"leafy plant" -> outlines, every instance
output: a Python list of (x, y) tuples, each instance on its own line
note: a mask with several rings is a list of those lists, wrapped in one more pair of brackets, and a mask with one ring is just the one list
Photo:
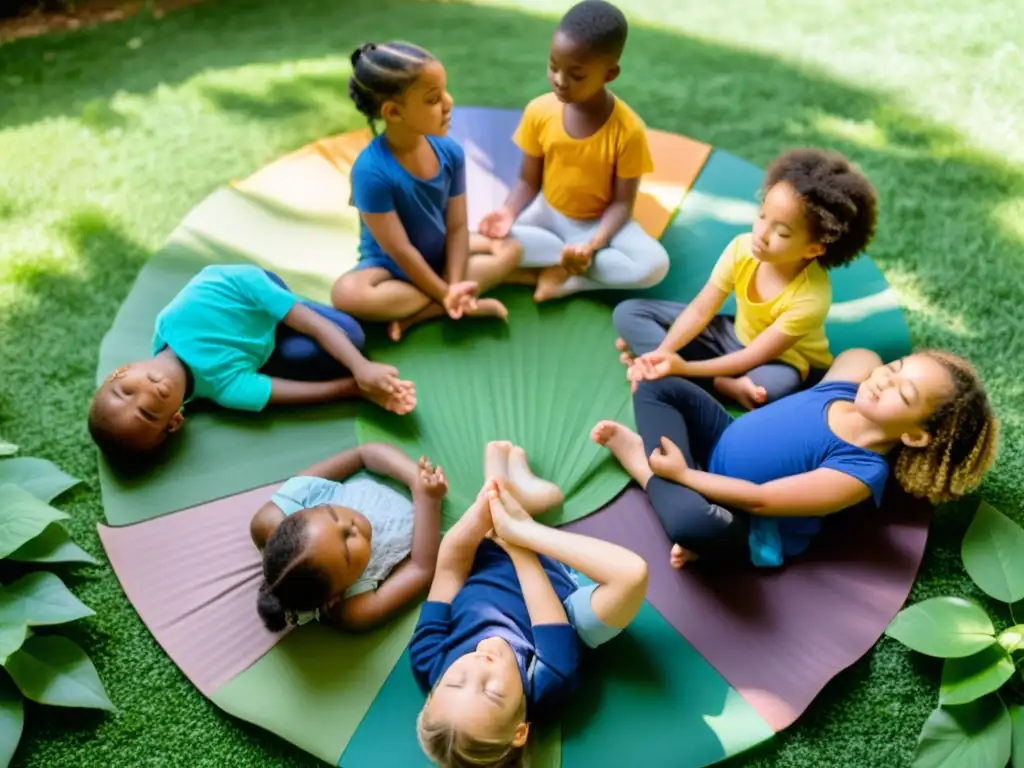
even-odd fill
[(1024, 768), (1024, 624), (1017, 624), (1013, 604), (1024, 599), (1024, 530), (992, 506), (982, 501), (962, 542), (962, 559), (967, 573), (983, 592), (1007, 605), (1012, 626), (999, 632), (986, 610), (973, 601), (959, 597), (935, 597), (907, 607), (896, 616), (885, 633), (917, 652), (944, 659), (938, 705), (928, 718), (919, 737), (912, 768), (1007, 768)]
[(8, 458), (0, 460), (0, 556), (4, 581), (0, 586), (0, 666), (5, 671), (0, 671), (0, 768), (8, 766), (20, 741), (24, 720), (24, 699), (55, 706), (114, 709), (92, 663), (84, 651), (73, 641), (44, 629), (94, 615), (67, 587), (59, 576), (39, 566), (97, 564), (96, 560), (73, 542), (60, 522), (68, 516), (48, 503), (78, 483), (47, 460), (32, 458)]

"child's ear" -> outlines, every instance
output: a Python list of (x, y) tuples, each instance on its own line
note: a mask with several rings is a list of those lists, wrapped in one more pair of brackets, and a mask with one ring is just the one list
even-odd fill
[(530, 725), (528, 722), (521, 722), (516, 729), (515, 735), (512, 741), (512, 746), (516, 748), (524, 746), (528, 740)]
[(621, 70), (620, 66), (617, 63), (607, 70), (605, 78), (605, 82), (608, 83), (612, 82), (617, 79), (620, 74)]
[(922, 428), (914, 428), (904, 433), (901, 437), (901, 442), (908, 447), (917, 448), (924, 448), (928, 446), (932, 437), (927, 431)]
[(165, 431), (169, 434), (176, 432), (182, 427), (185, 421), (184, 415), (180, 411), (175, 413), (174, 413), (169, 421)]
[(385, 101), (381, 107), (381, 117), (386, 122), (397, 122), (401, 117), (398, 105), (393, 101)]
[(824, 245), (819, 243), (815, 243), (808, 246), (806, 259), (811, 260), (824, 255), (826, 249)]

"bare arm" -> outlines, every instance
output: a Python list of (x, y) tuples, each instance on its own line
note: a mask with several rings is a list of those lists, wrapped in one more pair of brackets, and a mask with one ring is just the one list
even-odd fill
[(436, 570), (427, 599), (433, 601), (450, 603), (459, 592), (468, 577), (477, 550), (491, 527), (490, 513), (485, 499), (479, 497), (457, 523), (450, 528), (441, 541)]
[(250, 534), (253, 542), (257, 549), (262, 552), (273, 532), (285, 517), (284, 513), (275, 503), (267, 501), (255, 514), (250, 524)]
[(588, 243), (596, 251), (608, 246), (613, 237), (622, 229), (632, 216), (641, 179), (638, 177), (626, 179), (616, 176), (614, 184), (612, 201), (603, 213), (596, 231)]
[(343, 398), (356, 396), (359, 392), (356, 382), (351, 378), (317, 382), (307, 382), (271, 377), (271, 393), (268, 403), (275, 405), (288, 405), (317, 404), (330, 402)]
[(352, 343), (345, 332), (332, 322), (300, 302), (296, 302), (281, 322), (290, 328), (312, 338), (333, 358), (355, 375), (368, 361)]
[(509, 210), (513, 218), (517, 217), (536, 196), (542, 189), (544, 168), (544, 158), (523, 153), (520, 175), (512, 189), (505, 203), (505, 208)]
[(513, 563), (523, 594), (530, 620), (532, 626), (555, 624), (567, 624), (568, 620), (564, 607), (553, 587), (547, 574), (535, 553), (529, 550), (506, 544), (505, 548)]
[(691, 342), (699, 333), (705, 329), (721, 308), (729, 295), (709, 281), (694, 299), (674, 321), (660, 347), (665, 351), (676, 352)]
[(448, 290), (448, 285), (430, 266), (421, 254), (410, 241), (404, 227), (395, 211), (379, 214), (361, 213), (361, 218), (379, 245), (405, 272), (416, 286), (439, 304), (443, 302)]
[(685, 361), (684, 368), (680, 375), (703, 378), (709, 378), (717, 376), (740, 376), (759, 366), (771, 362), (796, 344), (803, 337), (791, 336), (780, 332), (773, 325), (757, 336), (749, 346), (731, 353), (710, 360), (698, 361)]
[(449, 199), (446, 217), (446, 278), (449, 285), (464, 281), (469, 258), (469, 232), (466, 193)]
[(821, 468), (808, 472), (761, 484), (691, 469), (685, 470), (677, 481), (716, 503), (745, 510), (755, 515), (773, 517), (826, 516), (850, 507), (869, 498), (872, 492), (866, 484), (848, 474), (829, 468)]

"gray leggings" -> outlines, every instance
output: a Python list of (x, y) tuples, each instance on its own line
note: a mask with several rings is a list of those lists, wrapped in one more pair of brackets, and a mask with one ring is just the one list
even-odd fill
[[(669, 327), (688, 305), (682, 303), (663, 300), (629, 299), (617, 305), (613, 314), (613, 320), (619, 334), (635, 355), (641, 355), (654, 350), (665, 338)], [(696, 361), (711, 359), (741, 350), (745, 347), (736, 335), (733, 318), (717, 315), (703, 331), (679, 352), (684, 359)], [(745, 374), (756, 384), (767, 391), (767, 403), (800, 390), (803, 384), (799, 371), (787, 363), (777, 361), (759, 366)]]

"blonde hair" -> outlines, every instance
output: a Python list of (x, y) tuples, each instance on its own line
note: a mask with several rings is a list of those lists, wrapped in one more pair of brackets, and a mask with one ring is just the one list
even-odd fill
[[(429, 720), (427, 712), (430, 701), (429, 697), (417, 717), (417, 734), (421, 747), (430, 760), (442, 768), (528, 768), (527, 743), (519, 747), (513, 746), (510, 740), (473, 738), (459, 731), (452, 723)], [(526, 714), (526, 700), (524, 696), (515, 714), (515, 722), (523, 722)]]
[(927, 499), (934, 504), (960, 498), (978, 485), (995, 460), (999, 439), (999, 423), (992, 410), (986, 392), (976, 371), (966, 360), (945, 352), (926, 350), (919, 353), (941, 363), (949, 374), (955, 388), (952, 396), (931, 415), (923, 426), (930, 435), (928, 445), (919, 448), (903, 445), (896, 456), (895, 475), (901, 486), (912, 495)]

